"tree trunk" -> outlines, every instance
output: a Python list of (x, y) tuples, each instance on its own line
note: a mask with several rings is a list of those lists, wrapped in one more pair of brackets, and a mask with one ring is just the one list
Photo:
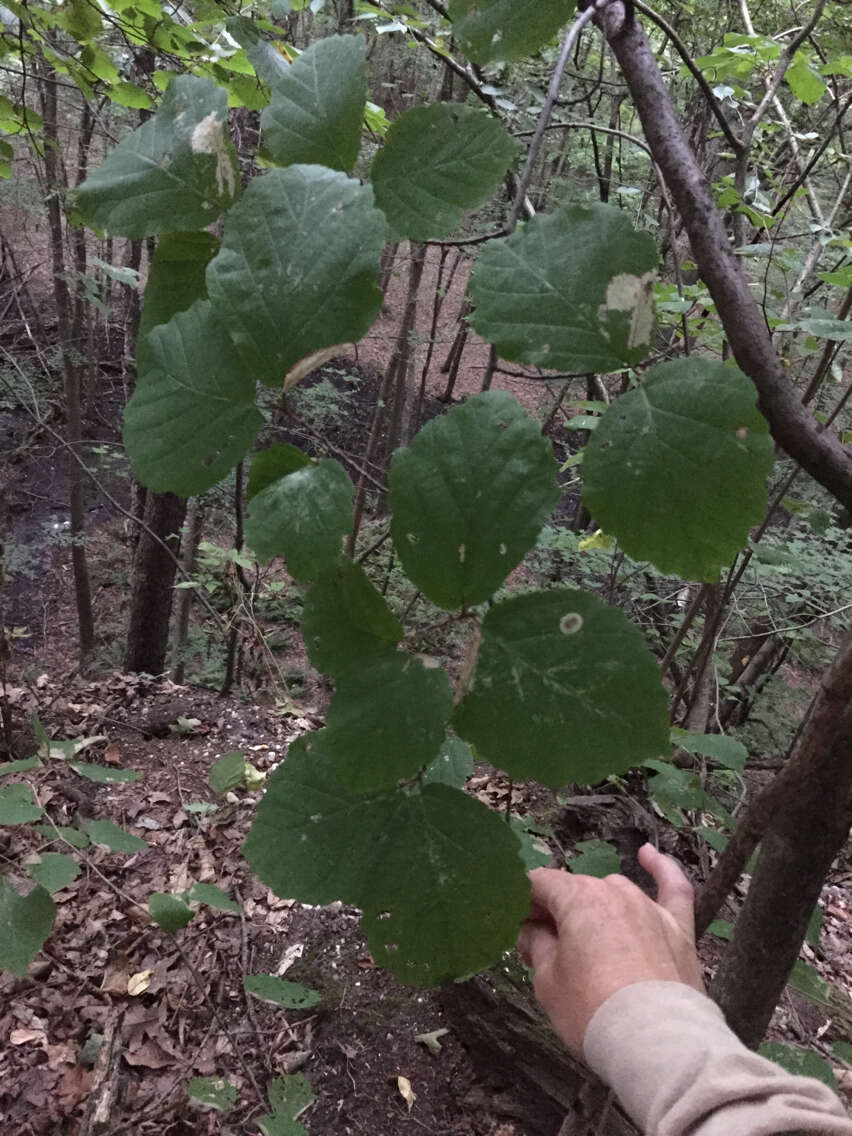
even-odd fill
[[(94, 624), (91, 601), (91, 588), (85, 547), (83, 470), (77, 458), (81, 457), (82, 427), (81, 388), (79, 358), (81, 325), (78, 316), (81, 310), (75, 301), (68, 283), (65, 257), (61, 194), (65, 183), (64, 170), (61, 164), (57, 114), (57, 87), (46, 64), (42, 64), (44, 69), (39, 87), (46, 142), (43, 159), (47, 184), (46, 205), (50, 238), (54, 291), (62, 356), (66, 424), (65, 437), (69, 450), (69, 512), (72, 562), (81, 660), (85, 663), (94, 649)], [(80, 284), (75, 282), (75, 294)]]
[(146, 526), (139, 538), (134, 562), (129, 627), (123, 668), (129, 672), (144, 672), (155, 675), (162, 673), (165, 667), (174, 584), (180, 541), (180, 532), (186, 513), (187, 501), (170, 493), (148, 493), (144, 519)]
[(757, 865), (730, 943), (710, 989), (732, 1028), (747, 1045), (756, 1046), (761, 1040), (799, 952), (812, 913), (833, 860), (847, 840), (852, 817), (852, 635), (848, 636), (826, 673), (801, 736), (796, 755), (777, 779), (786, 792), (768, 813), (768, 823), (760, 845)]
[[(194, 588), (181, 588), (178, 597), (175, 632), (173, 646), (173, 659), (174, 663), (173, 678), (174, 683), (183, 684), (185, 675), (185, 653), (188, 636), (189, 622), (194, 594)], [(197, 554), (203, 528), (204, 512), (200, 499), (193, 498), (188, 507), (186, 517), (186, 527), (181, 564), (183, 574), (191, 579), (195, 571)]]
[(409, 276), (406, 302), (394, 352), (389, 367), (393, 375), (391, 413), (386, 444), (386, 458), (388, 462), (393, 451), (400, 445), (408, 443), (414, 408), (414, 401), (410, 383), (416, 354), (415, 338), (418, 296), (424, 270), (426, 251), (426, 245), (412, 242), (409, 247)]
[(607, 1089), (585, 1066), (573, 1059), (554, 1033), (534, 1001), (530, 986), (497, 968), (487, 974), (441, 988), (440, 994), (446, 1021), (468, 1053), (489, 1091), (478, 1099), (475, 1090), (468, 1103), (483, 1106), (519, 1121), (531, 1136), (636, 1136), (636, 1129), (614, 1101)]

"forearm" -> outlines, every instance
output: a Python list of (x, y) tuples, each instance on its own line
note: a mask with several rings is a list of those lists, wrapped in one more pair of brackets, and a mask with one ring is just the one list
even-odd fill
[(695, 990), (678, 982), (638, 982), (617, 992), (596, 1012), (586, 1031), (583, 1047), (586, 1063), (614, 1089), (625, 1109), (648, 1136), (767, 1136), (798, 1131), (852, 1136), (852, 1122), (835, 1095), (818, 1081), (792, 1075), (744, 1047), (727, 1026), (717, 1006)]

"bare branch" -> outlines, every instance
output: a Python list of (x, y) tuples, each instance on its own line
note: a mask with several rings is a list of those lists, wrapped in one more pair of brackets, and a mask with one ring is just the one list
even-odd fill
[(638, 21), (626, 19), (623, 0), (614, 0), (598, 18), (624, 74), (642, 122), (645, 135), (685, 225), (700, 272), (715, 303), (737, 363), (757, 388), (759, 408), (767, 419), (776, 442), (844, 505), (852, 508), (852, 452), (833, 435), (822, 431), (799, 402), (788, 376), (773, 347), (765, 322), (731, 247), (714, 195), (685, 137), (650, 46)]

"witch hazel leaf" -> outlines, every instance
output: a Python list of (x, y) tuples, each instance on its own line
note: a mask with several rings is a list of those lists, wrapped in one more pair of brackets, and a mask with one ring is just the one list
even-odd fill
[(747, 542), (750, 528), (763, 518), (766, 506), (766, 480), (773, 466), (774, 450), (767, 423), (756, 407), (753, 384), (734, 367), (707, 359), (689, 357), (652, 367), (641, 386), (618, 399), (605, 413), (586, 446), (583, 467), (583, 500), (596, 520), (636, 560), (651, 560), (660, 570), (690, 580), (713, 582)]
[(374, 958), (406, 983), (428, 986), (473, 972), (496, 961), (514, 941), (529, 904), (529, 887), (518, 852), (518, 841), (505, 821), (468, 795), (444, 785), (429, 784), (420, 792), (388, 791), (353, 795), (337, 776), (333, 761), (323, 753), (321, 736), (312, 735), (293, 742), (285, 761), (272, 775), (243, 850), (254, 871), (279, 895), (321, 905), (338, 899), (362, 908), (368, 945)]
[(408, 576), (431, 601), (448, 610), (486, 602), (535, 543), (542, 526), (560, 499), (551, 445), (542, 437), (540, 425), (506, 392), (494, 391), (481, 394), (426, 425), (408, 447), (394, 453), (389, 480), (393, 542)]
[(485, 616), (473, 684), (452, 719), (457, 734), (475, 745), (480, 757), (518, 779), (536, 779), (555, 789), (569, 782), (594, 784), (668, 750), (668, 697), (660, 681), (659, 669), (639, 630), (621, 613), (589, 593), (565, 588), (519, 596), (494, 605)]
[(471, 277), (470, 294), (475, 306), (470, 320), (476, 331), (495, 346), (501, 359), (572, 372), (608, 373), (640, 362), (647, 355), (653, 329), (653, 283), (659, 256), (651, 235), (634, 230), (626, 213), (612, 206), (598, 205), (592, 207), (570, 206), (548, 215), (539, 214), (511, 236), (489, 242), (480, 254)]

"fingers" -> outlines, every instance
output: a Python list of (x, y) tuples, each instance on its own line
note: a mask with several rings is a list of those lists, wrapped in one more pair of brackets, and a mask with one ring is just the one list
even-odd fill
[(548, 958), (552, 956), (558, 946), (558, 938), (554, 925), (549, 922), (541, 922), (533, 920), (527, 920), (521, 927), (517, 942), (517, 948), (526, 965), (536, 969)]
[(640, 864), (653, 878), (658, 888), (657, 903), (672, 915), (684, 932), (692, 939), (694, 928), (693, 904), (694, 900), (692, 884), (674, 859), (661, 853), (652, 844), (645, 844), (639, 849), (638, 857)]
[(585, 877), (576, 876), (564, 871), (540, 868), (530, 872), (529, 877), (531, 886), (532, 916), (534, 920), (552, 920), (558, 927), (562, 915), (575, 897)]

